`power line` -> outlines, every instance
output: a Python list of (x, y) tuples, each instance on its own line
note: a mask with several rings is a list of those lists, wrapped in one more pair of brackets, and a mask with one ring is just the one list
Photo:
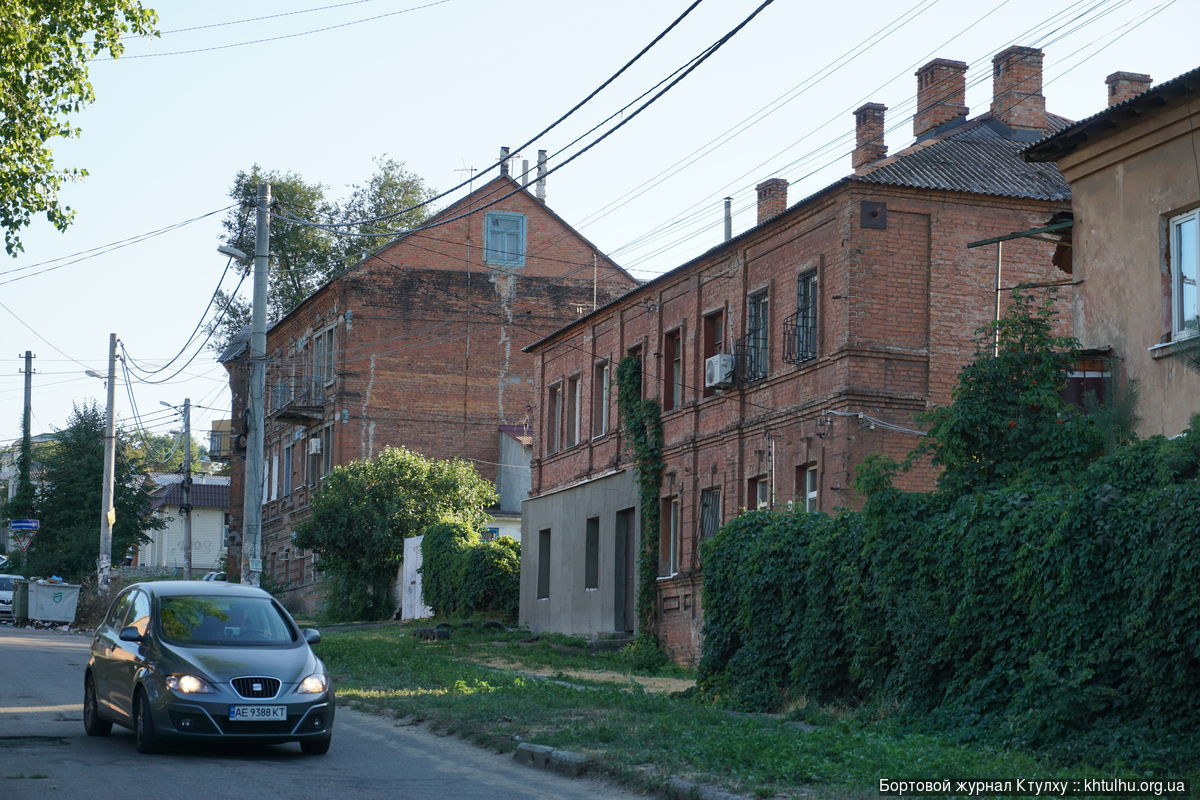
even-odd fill
[(194, 49), (161, 53), (154, 53), (134, 55), (123, 55), (119, 57), (91, 58), (89, 62), (104, 61), (126, 61), (135, 59), (154, 58), (216, 51), (295, 38), (321, 33), (428, 8), (450, 2), (450, 0), (436, 0), (422, 5), (351, 21), (295, 33), (247, 41)]

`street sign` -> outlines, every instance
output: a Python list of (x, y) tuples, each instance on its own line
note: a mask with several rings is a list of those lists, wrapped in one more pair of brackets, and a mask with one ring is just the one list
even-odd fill
[(26, 552), (29, 545), (38, 531), (36, 530), (26, 530), (19, 532), (13, 532), (12, 538), (16, 545), (20, 548), (22, 552)]
[(10, 520), (10, 529), (14, 531), (37, 531), (40, 527), (39, 520), (26, 519), (24, 520)]

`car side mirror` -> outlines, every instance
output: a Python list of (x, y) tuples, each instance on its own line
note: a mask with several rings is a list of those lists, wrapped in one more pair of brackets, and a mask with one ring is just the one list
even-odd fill
[(121, 629), (119, 633), (118, 638), (122, 641), (140, 643), (144, 642), (145, 638), (135, 626), (128, 626)]
[(321, 641), (321, 636), (318, 630), (310, 628), (306, 628), (301, 631), (306, 642), (311, 645), (315, 645)]

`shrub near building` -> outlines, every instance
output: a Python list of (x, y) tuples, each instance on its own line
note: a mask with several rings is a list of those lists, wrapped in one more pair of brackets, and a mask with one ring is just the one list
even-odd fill
[(491, 541), (483, 541), (478, 530), (464, 523), (440, 522), (425, 529), (422, 542), (422, 599), (437, 615), (482, 613), (499, 615), (514, 621), (518, 611), (520, 571), (520, 545), (517, 540), (503, 536)]
[[(921, 719), (965, 737), (1036, 748), (1073, 761), (1084, 758), (1156, 768), (1195, 769), (1200, 713), (1195, 687), (1200, 680), (1200, 596), (1193, 590), (1200, 580), (1200, 517), (1200, 422), (1178, 439), (1153, 438), (1129, 443), (1100, 458), (1087, 416), (1044, 390), (1045, 371), (1031, 362), (1060, 360), (1053, 351), (1028, 346), (1039, 331), (1027, 306), (1024, 321), (1001, 328), (999, 357), (986, 353), (966, 371), (953, 407), (935, 414), (930, 447), (947, 470), (937, 493), (901, 493), (890, 480), (900, 465), (877, 459), (860, 472), (859, 488), (869, 497), (863, 511), (835, 516), (751, 512), (726, 525), (706, 548), (705, 648), (699, 671), (702, 692), (749, 710), (777, 710), (802, 701), (898, 704), (908, 719)], [(1008, 431), (1028, 444), (1019, 450), (980, 445)], [(997, 370), (997, 360), (1020, 356), (1027, 370)]]

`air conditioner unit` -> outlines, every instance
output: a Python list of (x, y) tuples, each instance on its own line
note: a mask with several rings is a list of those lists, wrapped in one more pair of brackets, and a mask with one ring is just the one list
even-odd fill
[(309, 455), (321, 454), (322, 450), (322, 440), (315, 438), (309, 440), (309, 444), (308, 451)]
[(718, 354), (705, 359), (705, 389), (725, 388), (733, 385), (734, 381), (735, 357), (731, 354)]

